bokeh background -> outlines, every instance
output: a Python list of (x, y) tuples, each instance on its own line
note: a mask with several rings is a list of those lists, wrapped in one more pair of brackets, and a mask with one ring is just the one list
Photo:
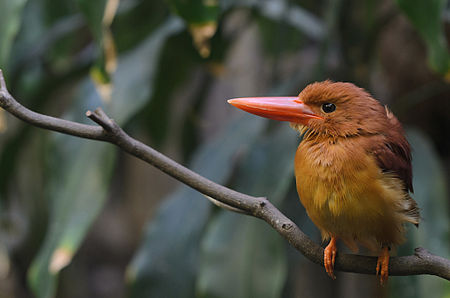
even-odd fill
[[(0, 68), (4, 71), (10, 92), (25, 106), (42, 113), (86, 123), (84, 111), (100, 106), (133, 136), (212, 180), (253, 196), (266, 196), (301, 227), (314, 241), (320, 242), (319, 233), (307, 217), (294, 189), (293, 158), (299, 138), (286, 123), (276, 123), (241, 112), (225, 103), (230, 97), (273, 95), (295, 95), (310, 82), (327, 79), (353, 82), (369, 91), (384, 104), (388, 104), (404, 125), (413, 148), (414, 196), (422, 210), (423, 222), (418, 230), (409, 226), (408, 242), (397, 251), (399, 255), (413, 254), (413, 247), (422, 246), (439, 255), (449, 258), (449, 211), (448, 178), (450, 171), (450, 58), (447, 46), (450, 26), (450, 8), (447, 0), (165, 0), (0, 0)], [(217, 208), (198, 193), (111, 145), (67, 136), (32, 127), (0, 110), (0, 297), (301, 297), (450, 297), (450, 283), (432, 276), (391, 277), (388, 287), (380, 287), (374, 276), (338, 272), (336, 282), (329, 279), (322, 268), (312, 263), (296, 251), (264, 222)]]

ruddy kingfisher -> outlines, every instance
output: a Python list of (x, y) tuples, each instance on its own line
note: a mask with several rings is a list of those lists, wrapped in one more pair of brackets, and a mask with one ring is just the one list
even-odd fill
[(295, 97), (260, 97), (238, 98), (227, 100), (230, 104), (250, 113), (275, 120), (286, 121), (303, 136), (295, 155), (294, 167), (298, 195), (310, 218), (319, 229), (323, 240), (330, 240), (324, 251), (324, 266), (328, 275), (335, 280), (334, 269), (338, 238), (353, 251), (357, 251), (359, 245), (365, 246), (378, 256), (376, 271), (382, 284), (387, 281), (390, 249), (403, 243), (405, 230), (404, 224), (408, 222), (418, 226), (420, 217), (418, 206), (408, 193), (413, 191), (410, 147), (400, 123), (388, 108), (382, 105), (367, 92), (351, 83), (325, 81), (310, 84)]

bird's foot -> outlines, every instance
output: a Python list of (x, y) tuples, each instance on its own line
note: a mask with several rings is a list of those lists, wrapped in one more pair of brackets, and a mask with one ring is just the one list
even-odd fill
[(336, 276), (334, 274), (334, 268), (336, 253), (337, 253), (336, 238), (332, 237), (329, 243), (325, 249), (324, 252), (324, 266), (328, 275), (333, 279), (336, 279)]
[(386, 284), (386, 283), (388, 279), (388, 275), (389, 255), (389, 248), (386, 246), (382, 248), (382, 252), (380, 256), (378, 257), (376, 271), (377, 276), (379, 276), (380, 284), (382, 285)]

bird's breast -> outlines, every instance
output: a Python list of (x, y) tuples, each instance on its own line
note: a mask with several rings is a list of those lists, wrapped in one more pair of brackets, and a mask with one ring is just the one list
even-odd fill
[(295, 173), (300, 197), (306, 208), (312, 204), (318, 208), (326, 208), (335, 214), (339, 214), (346, 203), (358, 199), (362, 193), (367, 193), (380, 175), (380, 171), (372, 157), (366, 154), (363, 149), (347, 144), (341, 144), (321, 142), (321, 143), (302, 142), (297, 151), (295, 161)]

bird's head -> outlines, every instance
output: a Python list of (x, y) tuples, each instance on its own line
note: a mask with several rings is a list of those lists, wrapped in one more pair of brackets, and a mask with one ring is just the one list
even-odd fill
[(363, 89), (358, 87), (351, 83), (325, 81), (313, 83), (304, 88), (297, 97), (258, 97), (238, 98), (227, 100), (230, 104), (243, 110), (256, 115), (277, 120), (290, 122), (293, 128), (303, 133), (308, 131), (310, 135), (319, 135), (325, 137), (346, 137), (354, 135), (376, 133), (385, 129), (387, 114), (385, 108), (374, 99)]

